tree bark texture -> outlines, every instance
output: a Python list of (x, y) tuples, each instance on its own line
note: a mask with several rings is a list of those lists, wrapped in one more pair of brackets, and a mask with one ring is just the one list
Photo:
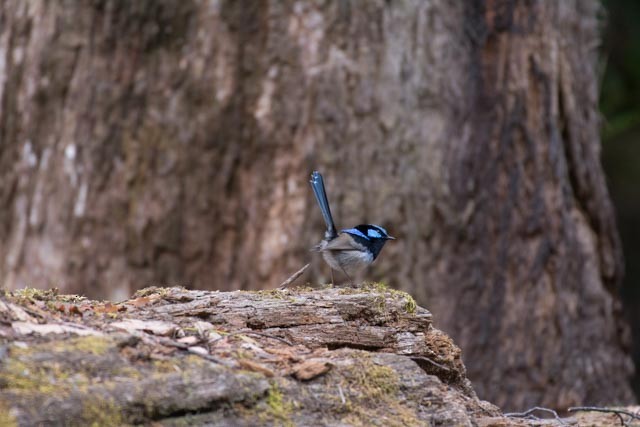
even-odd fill
[(431, 313), (415, 304), (408, 294), (378, 286), (355, 290), (341, 289), (228, 292), (190, 291), (183, 288), (147, 288), (121, 303), (92, 301), (81, 297), (31, 289), (0, 295), (0, 424), (6, 426), (59, 425), (142, 425), (289, 426), (384, 425), (401, 427), (430, 425), (498, 427), (503, 426), (607, 426), (616, 421), (615, 415), (588, 416), (580, 414), (561, 419), (526, 419), (517, 414), (502, 414), (496, 406), (478, 399), (465, 375), (460, 349), (443, 333), (431, 325)]
[[(58, 285), (67, 291), (119, 299), (147, 283), (179, 283), (209, 289), (256, 289), (276, 286), (311, 257), (308, 249), (322, 237), (322, 222), (306, 181), (311, 169), (323, 170), (338, 227), (370, 222), (381, 224), (400, 239), (388, 245), (367, 277), (386, 281), (409, 292), (434, 312), (437, 323), (460, 343), (479, 395), (508, 408), (628, 402), (632, 398), (627, 382), (632, 369), (615, 293), (622, 271), (622, 259), (611, 206), (599, 162), (596, 61), (598, 3), (594, 0), (538, 1), (293, 2), (193, 1), (7, 1), (0, 6), (0, 201), (0, 272), (7, 287)], [(315, 258), (308, 280), (327, 280), (328, 268)]]
[(28, 290), (0, 297), (0, 352), (0, 425), (126, 425), (133, 424), (250, 426), (261, 425), (313, 426), (328, 425), (371, 425), (379, 421), (391, 426), (452, 425), (468, 426), (505, 420), (496, 406), (478, 400), (467, 379), (459, 348), (446, 335), (431, 326), (431, 314), (405, 293), (381, 288), (243, 292), (215, 292), (153, 287), (119, 304), (92, 301), (74, 296)]

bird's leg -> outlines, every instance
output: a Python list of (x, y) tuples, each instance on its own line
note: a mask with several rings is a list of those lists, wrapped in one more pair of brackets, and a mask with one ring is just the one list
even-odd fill
[(330, 268), (331, 276), (331, 283), (332, 287), (335, 287), (334, 275), (334, 271), (333, 268)]
[(356, 287), (354, 282), (352, 278), (348, 275), (344, 268), (341, 265), (341, 269), (342, 271), (348, 279), (349, 281), (350, 287), (354, 288)]

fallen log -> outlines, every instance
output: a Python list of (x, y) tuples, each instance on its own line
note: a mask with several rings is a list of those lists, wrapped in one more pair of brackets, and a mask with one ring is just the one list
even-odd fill
[(575, 425), (576, 418), (544, 420), (505, 418), (498, 408), (477, 398), (466, 376), (460, 349), (442, 332), (433, 327), (431, 313), (415, 304), (411, 296), (376, 284), (357, 289), (296, 289), (250, 292), (214, 292), (189, 290), (182, 288), (147, 288), (121, 303), (93, 301), (84, 298), (30, 289), (4, 293), (0, 298), (0, 425), (130, 425), (134, 424), (255, 426), (260, 425), (383, 425), (393, 426), (454, 425), (466, 426), (547, 425)]

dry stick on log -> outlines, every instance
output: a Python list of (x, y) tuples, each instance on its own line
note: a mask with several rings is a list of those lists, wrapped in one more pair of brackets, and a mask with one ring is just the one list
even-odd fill
[(560, 417), (556, 411), (548, 408), (540, 407), (534, 407), (524, 412), (505, 413), (504, 416), (512, 418), (525, 418), (532, 417), (535, 419), (540, 419), (532, 414), (537, 411), (549, 413), (553, 415), (555, 419), (559, 421), (561, 424), (566, 425), (565, 421)]
[(415, 361), (420, 360), (428, 362), (433, 365), (445, 371), (449, 371), (451, 370), (447, 367), (441, 364), (436, 362), (430, 358), (429, 358), (425, 356), (415, 356), (410, 358)]
[(288, 287), (290, 285), (302, 275), (310, 265), (310, 263), (308, 263), (292, 275), (279, 286), (278, 289), (284, 289)]
[(162, 337), (154, 336), (144, 333), (131, 333), (133, 335), (141, 339), (145, 342), (153, 345), (155, 344), (159, 344), (180, 349), (188, 352), (211, 362), (221, 365), (229, 367), (234, 366), (231, 363), (208, 354), (204, 354), (197, 352), (192, 351), (188, 345), (178, 342), (168, 338)]
[(283, 338), (263, 333), (252, 331), (239, 331), (237, 332), (229, 333), (211, 341), (210, 344), (214, 344), (220, 340), (235, 336), (242, 335), (252, 335), (264, 337), (270, 339), (276, 340), (288, 345), (289, 346), (294, 346), (291, 342)]
[(343, 405), (346, 404), (346, 400), (341, 386), (340, 384), (337, 384), (338, 389), (340, 398)]
[(586, 412), (592, 411), (590, 412), (612, 413), (617, 415), (620, 419), (622, 425), (627, 425), (621, 415), (626, 415), (634, 419), (640, 420), (640, 415), (629, 411), (616, 409), (607, 408), (599, 407), (586, 406), (582, 407), (571, 407), (567, 410), (570, 412), (577, 412), (581, 411)]

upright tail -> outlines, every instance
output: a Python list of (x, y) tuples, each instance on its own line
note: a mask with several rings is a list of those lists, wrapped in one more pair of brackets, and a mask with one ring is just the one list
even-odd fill
[(326, 193), (322, 176), (318, 171), (314, 171), (311, 176), (310, 183), (320, 208), (327, 227), (325, 234), (325, 240), (331, 240), (337, 237), (337, 233), (330, 209)]

